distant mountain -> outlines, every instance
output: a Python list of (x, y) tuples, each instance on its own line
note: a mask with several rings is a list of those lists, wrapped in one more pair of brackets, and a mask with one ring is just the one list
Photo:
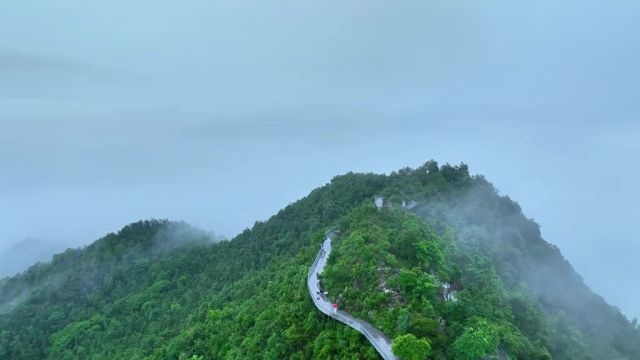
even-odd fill
[[(640, 329), (589, 289), (556, 247), (541, 239), (538, 225), (525, 217), (517, 203), (500, 195), (483, 176), (470, 176), (467, 166), (440, 165), (432, 161), (416, 169), (405, 168), (387, 175), (349, 173), (339, 177), (228, 241), (181, 223), (158, 219), (130, 224), (84, 248), (69, 250), (54, 256), (50, 263), (33, 266), (26, 272), (0, 281), (0, 359), (378, 359), (379, 355), (361, 334), (323, 315), (313, 305), (306, 286), (308, 270), (328, 230), (335, 233), (331, 253), (320, 281), (329, 298), (348, 312), (371, 323), (393, 340), (393, 348), (402, 359), (623, 359), (640, 360)], [(375, 206), (373, 197), (382, 197), (382, 208)]]
[(49, 261), (54, 254), (64, 249), (64, 246), (43, 240), (31, 238), (26, 238), (16, 242), (6, 249), (0, 252), (0, 278), (15, 274), (26, 269), (37, 262), (45, 261)]

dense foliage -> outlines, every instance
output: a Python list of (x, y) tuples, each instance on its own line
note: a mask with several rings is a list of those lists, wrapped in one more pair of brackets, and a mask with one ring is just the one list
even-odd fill
[[(423, 355), (416, 357), (417, 350), (407, 351), (405, 358), (423, 358), (432, 351), (435, 358), (476, 359), (503, 351), (515, 358), (526, 359), (550, 359), (540, 311), (533, 302), (517, 301), (511, 302), (514, 296), (524, 295), (507, 293), (490, 260), (479, 256), (467, 256), (456, 248), (449, 232), (439, 235), (427, 226), (416, 216), (406, 214), (403, 209), (388, 208), (380, 211), (367, 203), (340, 221), (339, 231), (323, 280), (329, 294), (348, 311), (361, 318), (367, 319), (394, 339), (395, 347), (415, 349), (421, 346)], [(538, 333), (525, 335), (525, 330), (540, 329)]]
[[(306, 289), (307, 272), (327, 228), (340, 230), (322, 282), (332, 295), (355, 315), (369, 320), (395, 340), (393, 349), (405, 359), (441, 358), (472, 359), (488, 356), (528, 359), (640, 359), (640, 330), (589, 290), (556, 249), (541, 239), (537, 225), (524, 217), (516, 203), (499, 195), (482, 177), (470, 177), (466, 166), (441, 166), (430, 162), (417, 169), (405, 169), (389, 175), (351, 174), (340, 176), (263, 222), (259, 222), (230, 241), (220, 241), (185, 224), (157, 220), (134, 223), (87, 246), (56, 255), (50, 263), (37, 264), (24, 273), (0, 281), (0, 359), (378, 359), (378, 355), (360, 334), (315, 311)], [(373, 195), (382, 193), (390, 206), (378, 211), (372, 205)], [(409, 210), (399, 204), (415, 200), (419, 205)], [(550, 273), (558, 282), (544, 286)]]

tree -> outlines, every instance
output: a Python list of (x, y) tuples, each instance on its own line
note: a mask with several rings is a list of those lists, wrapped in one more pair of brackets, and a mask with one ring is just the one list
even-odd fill
[(454, 360), (477, 360), (488, 354), (493, 353), (497, 347), (499, 339), (496, 326), (483, 319), (477, 319), (474, 324), (466, 329), (461, 336), (459, 336), (453, 344), (450, 352)]
[(395, 338), (393, 342), (392, 349), (393, 353), (398, 356), (403, 360), (423, 360), (427, 358), (431, 352), (431, 347), (429, 343), (426, 339), (418, 339), (412, 334), (405, 335), (401, 335)]

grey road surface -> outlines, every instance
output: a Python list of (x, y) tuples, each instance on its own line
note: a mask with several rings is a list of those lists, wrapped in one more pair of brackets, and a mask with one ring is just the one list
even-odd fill
[(327, 235), (327, 237), (323, 243), (310, 269), (307, 283), (309, 292), (316, 307), (323, 313), (362, 333), (385, 360), (399, 360), (392, 352), (390, 339), (368, 322), (353, 317), (346, 312), (341, 310), (335, 311), (332, 306), (332, 302), (320, 291), (320, 281), (318, 276), (324, 269), (331, 250), (331, 235)]

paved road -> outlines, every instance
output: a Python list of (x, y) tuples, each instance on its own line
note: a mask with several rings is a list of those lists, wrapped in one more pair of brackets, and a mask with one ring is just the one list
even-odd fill
[(340, 310), (334, 313), (332, 306), (332, 302), (320, 293), (320, 281), (317, 274), (322, 273), (325, 266), (331, 250), (331, 235), (328, 235), (316, 257), (316, 258), (310, 269), (307, 283), (310, 294), (315, 305), (321, 312), (353, 328), (363, 334), (376, 349), (385, 360), (400, 360), (392, 353), (391, 346), (391, 341), (384, 334), (369, 323), (363, 320), (355, 318), (344, 311)]

